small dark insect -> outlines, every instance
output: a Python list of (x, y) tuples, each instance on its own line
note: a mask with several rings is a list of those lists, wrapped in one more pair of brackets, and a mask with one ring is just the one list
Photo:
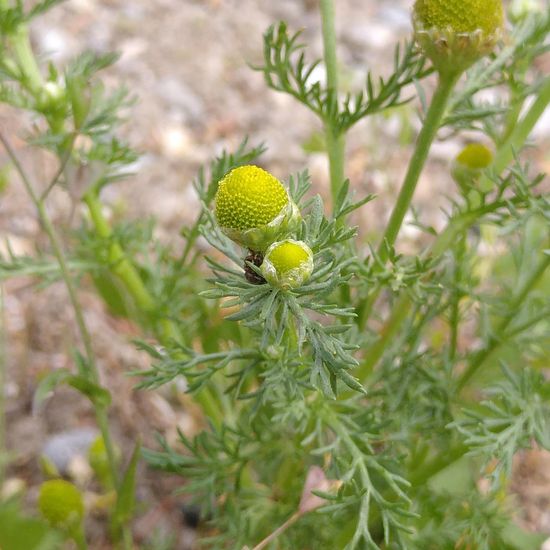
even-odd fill
[(258, 285), (266, 284), (266, 280), (260, 275), (253, 270), (247, 263), (248, 262), (258, 267), (260, 267), (263, 261), (264, 255), (260, 252), (249, 250), (249, 255), (245, 259), (244, 272), (245, 270), (245, 277), (250, 283)]

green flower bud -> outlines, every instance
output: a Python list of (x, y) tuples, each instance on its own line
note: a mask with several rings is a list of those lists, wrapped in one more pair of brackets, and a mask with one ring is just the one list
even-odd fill
[(215, 212), (217, 220), (224, 233), (230, 238), (241, 245), (255, 251), (264, 251), (271, 243), (295, 230), (301, 221), (299, 210), (280, 181), (264, 170), (255, 166), (243, 166), (233, 170), (220, 181), (219, 186), (215, 199)]
[(43, 112), (61, 115), (65, 109), (65, 103), (66, 91), (64, 86), (54, 81), (47, 81), (40, 91), (37, 108)]
[(261, 268), (262, 276), (273, 286), (286, 290), (301, 286), (310, 278), (314, 267), (312, 250), (304, 242), (288, 239), (284, 241), (273, 243), (267, 250)]
[(77, 529), (80, 525), (84, 516), (84, 506), (82, 496), (76, 486), (71, 483), (61, 479), (55, 479), (43, 483), (40, 489), (38, 500), (39, 510), (46, 520), (54, 527), (69, 531)]
[(108, 489), (112, 488), (112, 482), (108, 455), (106, 449), (103, 437), (100, 434), (92, 443), (88, 450), (88, 460), (90, 465), (101, 484)]
[(475, 186), (478, 182), (484, 171), (492, 164), (493, 158), (493, 152), (485, 145), (477, 142), (468, 144), (459, 154), (454, 161), (451, 170), (451, 174), (454, 179), (463, 190), (467, 190)]
[(413, 15), (413, 23), (417, 41), (440, 73), (460, 74), (475, 62), (492, 51), (501, 36), (504, 25), (504, 12), (502, 0), (416, 0)]

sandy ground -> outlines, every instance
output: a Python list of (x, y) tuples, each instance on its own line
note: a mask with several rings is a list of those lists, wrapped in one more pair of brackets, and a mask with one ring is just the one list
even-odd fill
[[(248, 134), (252, 143), (265, 142), (269, 149), (261, 162), (280, 178), (308, 167), (317, 190), (327, 196), (327, 165), (323, 155), (305, 153), (304, 146), (321, 128), (314, 117), (290, 98), (267, 90), (262, 77), (247, 66), (260, 61), (261, 35), (269, 24), (284, 18), (292, 29), (301, 29), (313, 56), (321, 53), (320, 26), (315, 0), (69, 0), (33, 25), (33, 42), (42, 54), (62, 63), (84, 49), (121, 51), (120, 62), (104, 74), (107, 85), (125, 84), (137, 98), (124, 129), (125, 135), (143, 155), (136, 166), (136, 176), (105, 191), (106, 200), (132, 217), (156, 217), (159, 237), (177, 242), (177, 231), (183, 221), (193, 221), (199, 204), (189, 183), (202, 163), (225, 148), (233, 149)], [(70, 365), (69, 351), (75, 335), (66, 330), (74, 325), (64, 289), (59, 283), (37, 293), (26, 280), (9, 281), (4, 288), (8, 343), (8, 447), (16, 454), (9, 476), (25, 480), (32, 500), (41, 477), (36, 458), (52, 435), (73, 428), (81, 429), (95, 425), (90, 408), (75, 392), (60, 389), (39, 414), (32, 414), (32, 395), (40, 377), (52, 369)], [(196, 424), (191, 413), (165, 393), (135, 393), (124, 372), (146, 366), (148, 360), (128, 341), (136, 334), (133, 326), (110, 316), (93, 292), (84, 288), (80, 294), (93, 335), (104, 380), (117, 397), (111, 412), (115, 434), (125, 452), (139, 433), (146, 444), (154, 444), (155, 429), (172, 439), (178, 426), (191, 431)], [(368, 206), (359, 220), (362, 236), (374, 233), (383, 225), (410, 154), (400, 139), (415, 122), (413, 106), (398, 114), (361, 123), (350, 133), (347, 172), (358, 194), (378, 193), (381, 198)], [(386, 75), (395, 41), (410, 34), (408, 1), (340, 0), (337, 8), (343, 83), (352, 90), (360, 86), (367, 69)], [(176, 548), (187, 549), (194, 534), (181, 526), (180, 501), (169, 493), (182, 481), (142, 471), (138, 495), (151, 506), (143, 509), (134, 529), (142, 541), (155, 525), (162, 532), (177, 533)], [(544, 452), (523, 455), (514, 485), (529, 527), (550, 530), (550, 461)], [(19, 185), (11, 185), (0, 198), (0, 237), (8, 236), (17, 252), (28, 253), (45, 242), (32, 209)], [(447, 164), (460, 147), (464, 137), (436, 144), (415, 200), (427, 223), (440, 227), (445, 220), (439, 210), (445, 191), (452, 189)], [(62, 190), (51, 197), (51, 213), (58, 223), (67, 225), (72, 204)], [(28, 121), (15, 118), (13, 112), (0, 107), (0, 124), (16, 137)], [(25, 153), (25, 160), (39, 182), (50, 169), (43, 157)], [(94, 548), (102, 548), (101, 522), (91, 522), (90, 531), (95, 538)], [(412, 227), (404, 231), (404, 242), (414, 242), (418, 235)], [(550, 143), (545, 127), (540, 137)]]

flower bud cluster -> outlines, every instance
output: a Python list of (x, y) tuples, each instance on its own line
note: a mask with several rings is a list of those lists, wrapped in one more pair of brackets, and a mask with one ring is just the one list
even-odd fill
[[(289, 192), (277, 178), (259, 167), (250, 165), (237, 168), (228, 173), (220, 182), (215, 199), (215, 213), (217, 221), (224, 233), (236, 243), (250, 250), (254, 258), (261, 258), (260, 262), (254, 261), (261, 271), (263, 278), (273, 286), (284, 289), (295, 288), (305, 283), (313, 271), (313, 254), (307, 244), (290, 238), (300, 226), (302, 219), (299, 209), (290, 196)], [(256, 274), (247, 273), (247, 277), (251, 282), (262, 278)]]

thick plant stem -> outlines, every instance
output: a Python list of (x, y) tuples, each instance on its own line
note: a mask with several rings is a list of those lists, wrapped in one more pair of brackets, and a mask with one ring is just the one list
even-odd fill
[(344, 162), (345, 140), (344, 135), (336, 135), (332, 127), (329, 126), (325, 128), (327, 148), (329, 160), (330, 177), (332, 204), (335, 204), (341, 188), (344, 182)]
[(135, 268), (126, 257), (120, 245), (113, 239), (112, 230), (104, 216), (102, 210), (103, 206), (100, 201), (96, 191), (92, 190), (85, 195), (84, 201), (88, 207), (91, 219), (98, 236), (108, 242), (108, 251), (109, 261), (112, 267), (113, 272), (123, 281), (139, 308), (146, 313), (152, 311), (155, 306), (154, 301), (150, 294), (145, 287), (140, 277)]
[[(48, 237), (60, 269), (61, 275), (68, 292), (70, 301), (74, 312), (77, 325), (82, 341), (87, 359), (87, 372), (92, 382), (99, 383), (99, 375), (92, 346), (92, 340), (86, 325), (82, 309), (79, 302), (74, 284), (66, 260), (60, 240), (43, 203), (38, 196), (31, 182), (11, 146), (4, 136), (0, 133), (0, 139), (20, 177), (28, 194), (37, 210), (42, 225)], [(109, 430), (106, 411), (100, 407), (96, 407), (96, 417), (101, 434), (104, 441), (109, 463), (110, 472), (114, 485), (117, 486), (117, 472), (115, 455)]]
[(447, 103), (458, 78), (445, 78), (441, 77), (433, 97), (421, 131), (418, 137), (415, 149), (401, 190), (393, 210), (381, 243), (378, 249), (378, 254), (382, 261), (388, 260), (388, 248), (394, 245), (411, 202), (431, 147), (444, 116)]
[[(415, 192), (420, 176), (425, 164), (432, 144), (439, 128), (453, 89), (460, 75), (459, 74), (452, 77), (444, 77), (440, 76), (437, 88), (435, 92), (428, 110), (411, 159), (405, 179), (377, 252), (380, 262), (375, 269), (381, 272), (389, 254), (388, 250), (394, 245)], [(378, 287), (358, 309), (358, 323), (360, 328), (364, 328), (382, 288)]]
[[(335, 24), (335, 12), (333, 0), (320, 0), (323, 36), (324, 58), (327, 80), (327, 87), (333, 95), (332, 100), (338, 105), (338, 77), (337, 46)], [(329, 161), (331, 194), (334, 205), (344, 181), (345, 136), (334, 125), (330, 120), (325, 120), (324, 125), (326, 144)]]
[(501, 321), (495, 329), (486, 346), (475, 355), (472, 361), (457, 381), (457, 390), (462, 390), (484, 363), (493, 353), (499, 346), (506, 337), (506, 330), (517, 315), (518, 310), (521, 306), (529, 294), (550, 266), (550, 255), (545, 255), (527, 279), (523, 283), (509, 305), (509, 312)]

